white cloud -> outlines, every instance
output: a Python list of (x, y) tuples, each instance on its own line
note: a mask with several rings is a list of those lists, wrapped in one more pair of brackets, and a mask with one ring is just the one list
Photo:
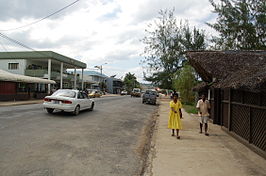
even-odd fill
[[(147, 24), (151, 22), (157, 17), (160, 9), (171, 8), (175, 7), (175, 14), (178, 19), (185, 19), (189, 20), (191, 25), (195, 25), (206, 30), (210, 30), (204, 22), (207, 20), (212, 20), (210, 3), (206, 0), (149, 0), (137, 0), (133, 1), (129, 0), (92, 0), (83, 2), (72, 9), (67, 10), (63, 13), (59, 14), (60, 18), (51, 18), (29, 27), (14, 31), (6, 32), (5, 34), (20, 38), (15, 38), (37, 50), (51, 50), (67, 56), (86, 62), (89, 68), (102, 63), (109, 62), (105, 67), (104, 72), (109, 75), (117, 74), (119, 78), (128, 72), (135, 73), (140, 81), (143, 81), (142, 68), (139, 64), (141, 59), (140, 55), (143, 51), (143, 45), (140, 41), (145, 34), (144, 30), (147, 28)], [(48, 3), (44, 4), (44, 12), (36, 15), (32, 12), (22, 18), (14, 18), (3, 21), (0, 20), (1, 29), (23, 25), (36, 20), (36, 16), (38, 17), (45, 12), (49, 12), (46, 8), (54, 7), (51, 5), (57, 1), (59, 1), (56, 6), (64, 4), (62, 0), (55, 0)], [(25, 8), (32, 9), (29, 3)], [(17, 8), (11, 10), (16, 13)], [(28, 13), (25, 10), (19, 13)], [(23, 48), (17, 48), (17, 50), (23, 50)], [(0, 40), (3, 44), (3, 39)], [(16, 0), (9, 0), (14, 1), (19, 2)]]

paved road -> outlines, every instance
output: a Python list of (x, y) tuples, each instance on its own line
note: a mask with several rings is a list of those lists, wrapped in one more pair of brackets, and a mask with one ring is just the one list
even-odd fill
[(140, 158), (136, 151), (138, 141), (141, 130), (151, 115), (157, 108), (157, 106), (147, 105), (143, 105), (140, 98), (131, 98), (127, 96), (125, 97), (109, 97), (96, 99), (96, 106), (93, 112), (88, 111), (82, 112), (76, 117), (66, 113), (59, 112), (52, 115), (43, 110), (41, 104), (6, 107), (0, 107), (0, 175), (7, 176), (83, 176), (89, 175), (98, 176), (120, 176), (135, 175), (141, 167)]

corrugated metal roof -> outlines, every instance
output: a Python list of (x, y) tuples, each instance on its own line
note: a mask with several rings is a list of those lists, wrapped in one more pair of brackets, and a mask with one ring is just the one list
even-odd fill
[[(85, 76), (86, 75), (93, 76), (105, 77), (103, 78), (108, 77), (107, 75), (99, 73), (100, 72), (94, 71), (84, 71)], [(81, 73), (79, 70), (78, 73)]]
[(56, 82), (52, 80), (50, 80), (34, 77), (27, 76), (16, 74), (11, 73), (3, 70), (0, 70), (0, 80), (3, 81), (17, 82), (32, 83), (37, 83), (52, 84), (56, 84)]
[(66, 63), (73, 66), (74, 69), (74, 66), (79, 68), (83, 68), (85, 69), (87, 65), (85, 65), (87, 64), (82, 62), (60, 54), (56, 53), (52, 51), (19, 51), (15, 52), (0, 52), (0, 59), (48, 59), (50, 58), (56, 60), (60, 62)]

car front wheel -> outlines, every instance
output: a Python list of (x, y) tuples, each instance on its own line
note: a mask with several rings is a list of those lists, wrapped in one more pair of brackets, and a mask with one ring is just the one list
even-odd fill
[(80, 111), (80, 106), (79, 105), (77, 106), (76, 107), (73, 113), (74, 115), (78, 115)]

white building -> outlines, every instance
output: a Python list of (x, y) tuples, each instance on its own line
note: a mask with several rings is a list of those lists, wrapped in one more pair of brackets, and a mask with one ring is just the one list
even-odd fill
[[(55, 88), (83, 88), (83, 71), (86, 67), (86, 64), (77, 60), (67, 57), (51, 51), (24, 51), (22, 52), (0, 52), (0, 69), (13, 73), (23, 75), (36, 77), (43, 78), (50, 80), (55, 80), (57, 84), (56, 84)], [(70, 75), (67, 71), (67, 69), (74, 69), (74, 73)], [(77, 69), (81, 69), (81, 76), (78, 75), (76, 71)], [(48, 84), (48, 94), (51, 90), (50, 84)], [(44, 85), (35, 85), (40, 87)]]
[(106, 78), (109, 77), (105, 75), (95, 71), (84, 71), (84, 86), (85, 88), (94, 89), (100, 89), (100, 85), (101, 83), (105, 83), (106, 85)]

